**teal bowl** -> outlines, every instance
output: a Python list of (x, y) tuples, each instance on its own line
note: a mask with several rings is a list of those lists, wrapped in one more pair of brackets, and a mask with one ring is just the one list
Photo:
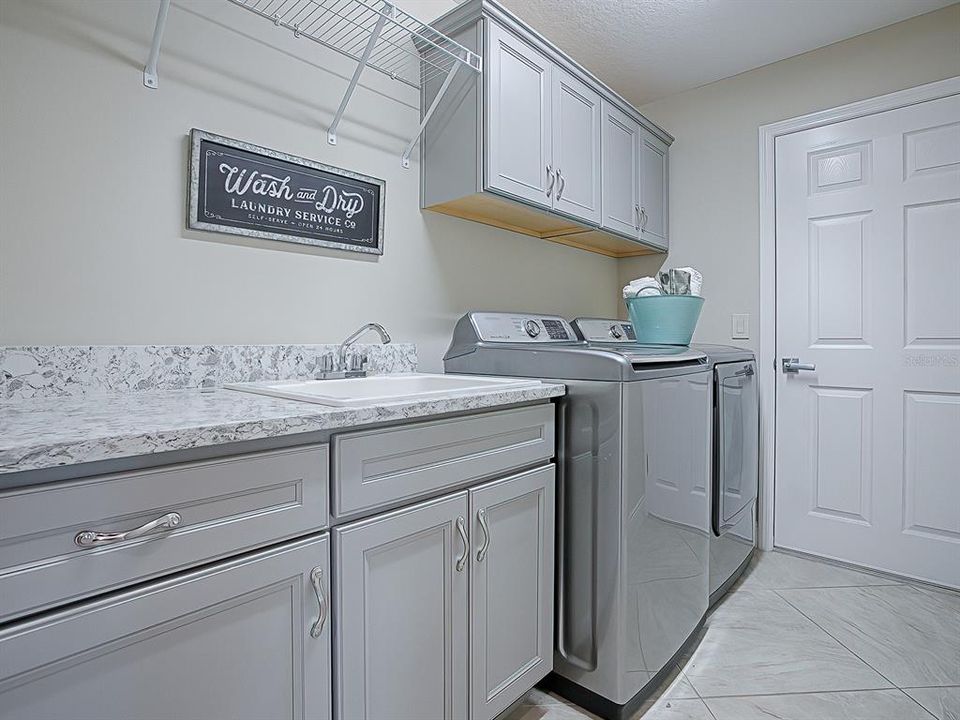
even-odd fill
[(629, 298), (625, 298), (628, 313), (636, 334), (637, 342), (643, 344), (686, 345), (690, 343), (702, 309), (704, 298), (690, 295), (658, 295)]

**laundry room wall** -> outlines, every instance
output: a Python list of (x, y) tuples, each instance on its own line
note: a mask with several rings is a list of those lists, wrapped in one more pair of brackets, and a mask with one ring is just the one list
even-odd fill
[[(960, 3), (943, 9), (642, 106), (641, 111), (677, 137), (670, 151), (670, 256), (653, 256), (620, 261), (620, 285), (635, 277), (650, 274), (659, 267), (692, 265), (703, 271), (706, 301), (695, 337), (698, 341), (741, 344), (758, 350), (759, 270), (759, 211), (758, 128), (765, 124), (955, 76), (960, 72)], [(750, 313), (750, 341), (737, 342), (730, 339), (732, 313)]]
[[(176, 0), (171, 7), (161, 55), (159, 90), (144, 89), (141, 76), (159, 4), (151, 0), (1, 0), (0, 5), (0, 168), (0, 344), (301, 343), (337, 341), (365, 321), (381, 321), (397, 340), (419, 344), (422, 368), (438, 370), (456, 317), (472, 308), (601, 315), (616, 314), (616, 260), (482, 225), (419, 211), (419, 168), (401, 169), (399, 155), (420, 121), (417, 91), (367, 71), (342, 121), (337, 147), (326, 143), (326, 131), (355, 64), (224, 1)], [(188, 133), (194, 127), (386, 179), (385, 254), (379, 258), (185, 229)], [(408, 0), (401, 7), (427, 20), (454, 6), (450, 0)]]

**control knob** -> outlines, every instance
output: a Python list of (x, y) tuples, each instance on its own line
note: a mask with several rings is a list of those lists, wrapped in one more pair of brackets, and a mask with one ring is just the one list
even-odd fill
[(540, 334), (541, 330), (540, 325), (536, 321), (532, 320), (527, 320), (524, 324), (524, 329), (528, 336), (532, 338), (536, 338)]
[(623, 337), (623, 333), (619, 325), (615, 324), (610, 326), (609, 332), (611, 336), (615, 339), (619, 340)]

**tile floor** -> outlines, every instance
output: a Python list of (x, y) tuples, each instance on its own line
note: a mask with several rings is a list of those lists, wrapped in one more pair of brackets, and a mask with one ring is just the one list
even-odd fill
[[(707, 619), (698, 643), (674, 670), (673, 676), (648, 700), (634, 720), (882, 720), (960, 720), (960, 593), (939, 590), (777, 552), (758, 554), (742, 578)], [(584, 720), (596, 717), (556, 696), (534, 689), (507, 716), (507, 720)]]

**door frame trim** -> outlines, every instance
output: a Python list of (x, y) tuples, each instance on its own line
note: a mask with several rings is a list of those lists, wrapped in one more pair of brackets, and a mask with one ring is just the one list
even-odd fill
[(776, 391), (776, 231), (775, 142), (778, 137), (815, 128), (960, 94), (960, 75), (946, 79), (761, 126), (759, 130), (759, 254), (760, 268), (758, 384), (761, 411), (760, 448), (759, 547), (765, 551), (774, 548)]

